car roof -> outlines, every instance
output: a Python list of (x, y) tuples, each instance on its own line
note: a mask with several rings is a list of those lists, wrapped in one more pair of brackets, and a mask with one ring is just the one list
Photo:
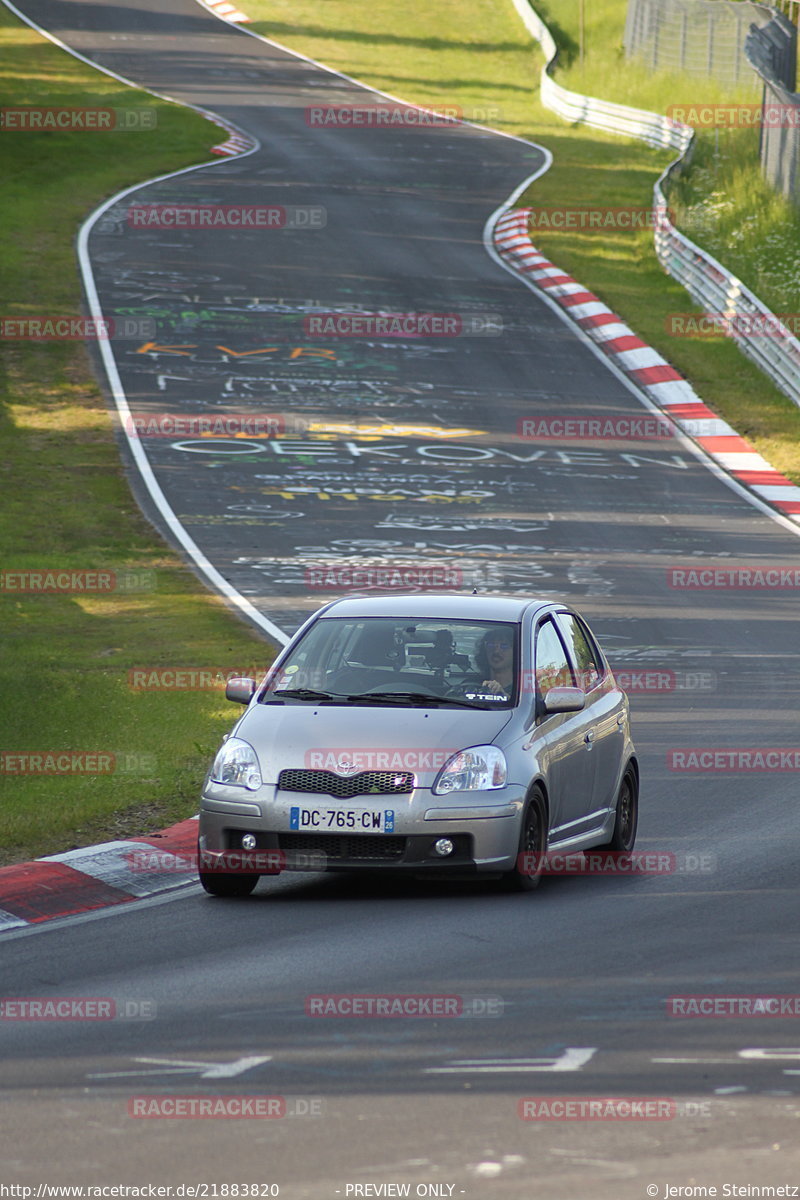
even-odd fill
[(386, 595), (382, 596), (349, 596), (333, 602), (320, 616), (324, 618), (392, 617), (430, 619), (468, 619), (520, 622), (526, 610), (550, 605), (554, 601), (527, 597), (510, 597), (491, 595), (465, 595), (461, 593), (450, 594), (437, 592)]

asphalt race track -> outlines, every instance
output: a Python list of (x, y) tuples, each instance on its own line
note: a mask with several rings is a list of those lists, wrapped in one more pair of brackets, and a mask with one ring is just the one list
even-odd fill
[[(381, 101), (339, 77), (222, 23), (190, 0), (124, 3), (24, 0), (23, 13), (92, 61), (152, 89), (213, 110), (259, 141), (257, 152), (138, 189), (103, 213), (88, 242), (103, 313), (155, 322), (154, 336), (114, 339), (114, 355), (131, 410), (142, 415), (274, 414), (284, 436), (218, 439), (146, 437), (147, 457), (169, 505), (222, 576), (285, 634), (331, 594), (330, 572), (399, 562), (455, 571), (463, 587), (563, 597), (584, 611), (629, 687), (644, 783), (638, 848), (664, 855), (671, 867), (648, 877), (546, 879), (536, 895), (507, 896), (489, 884), (440, 887), (298, 875), (263, 881), (250, 901), (213, 901), (198, 890), (4, 935), (0, 958), (4, 997), (112, 997), (129, 1020), (0, 1021), (1, 1184), (278, 1184), (282, 1198), (404, 1194), (353, 1188), (408, 1183), (411, 1195), (585, 1198), (665, 1196), (666, 1185), (799, 1185), (800, 1043), (796, 1016), (670, 1016), (669, 996), (782, 997), (798, 995), (797, 773), (790, 758), (715, 761), (713, 770), (676, 770), (690, 748), (738, 751), (798, 748), (796, 588), (684, 588), (673, 568), (798, 566), (800, 543), (788, 525), (766, 516), (707, 469), (684, 440), (531, 443), (517, 436), (518, 421), (529, 416), (641, 416), (641, 403), (553, 313), (488, 256), (481, 237), (487, 217), (546, 160), (541, 148), (467, 126), (395, 129), (314, 127), (306, 109)], [(325, 993), (458, 995), (479, 1014), (471, 1018), (328, 1019), (306, 1016), (306, 998)], [(307, 317), (348, 310), (460, 315), (458, 337), (315, 337)], [(198, 204), (281, 207), (289, 226), (252, 230), (137, 227), (129, 206)], [(281, 1119), (138, 1119), (128, 1114), (133, 1096), (285, 1097)], [(520, 1120), (522, 1097), (623, 1097), (663, 1101), (668, 1120)], [(132, 483), (148, 515), (168, 532), (131, 468)]]

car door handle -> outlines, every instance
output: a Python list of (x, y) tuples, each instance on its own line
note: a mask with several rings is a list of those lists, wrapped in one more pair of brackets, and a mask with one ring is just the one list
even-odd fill
[(593, 741), (595, 736), (594, 731), (589, 730), (584, 736), (584, 741), (587, 745), (591, 745)]

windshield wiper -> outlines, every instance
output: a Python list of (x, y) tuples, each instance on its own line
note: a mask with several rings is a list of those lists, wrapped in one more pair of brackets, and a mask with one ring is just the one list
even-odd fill
[(351, 699), (340, 694), (330, 693), (304, 688), (288, 689), (281, 689), (266, 694), (276, 697), (286, 697), (296, 699), (321, 702), (324, 701), (338, 701)]
[(456, 698), (440, 696), (435, 694), (417, 692), (387, 691), (380, 691), (356, 695), (350, 695), (345, 698), (351, 702), (373, 702), (383, 703), (414, 704), (451, 705), (473, 709), (485, 710), (486, 705), (474, 703)]

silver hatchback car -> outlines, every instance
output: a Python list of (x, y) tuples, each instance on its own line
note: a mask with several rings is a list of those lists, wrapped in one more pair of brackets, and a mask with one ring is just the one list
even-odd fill
[(218, 751), (203, 786), (198, 856), (201, 884), (213, 896), (249, 895), (261, 875), (288, 870), (389, 870), (421, 876), (503, 876), (515, 889), (530, 890), (539, 882), (544, 855), (600, 848), (628, 853), (634, 846), (638, 812), (639, 768), (630, 734), (628, 703), (585, 620), (565, 605), (544, 600), (439, 594), (346, 598), (330, 603), (313, 615), (280, 653), (264, 681), (230, 680), (226, 695), (248, 707)]

